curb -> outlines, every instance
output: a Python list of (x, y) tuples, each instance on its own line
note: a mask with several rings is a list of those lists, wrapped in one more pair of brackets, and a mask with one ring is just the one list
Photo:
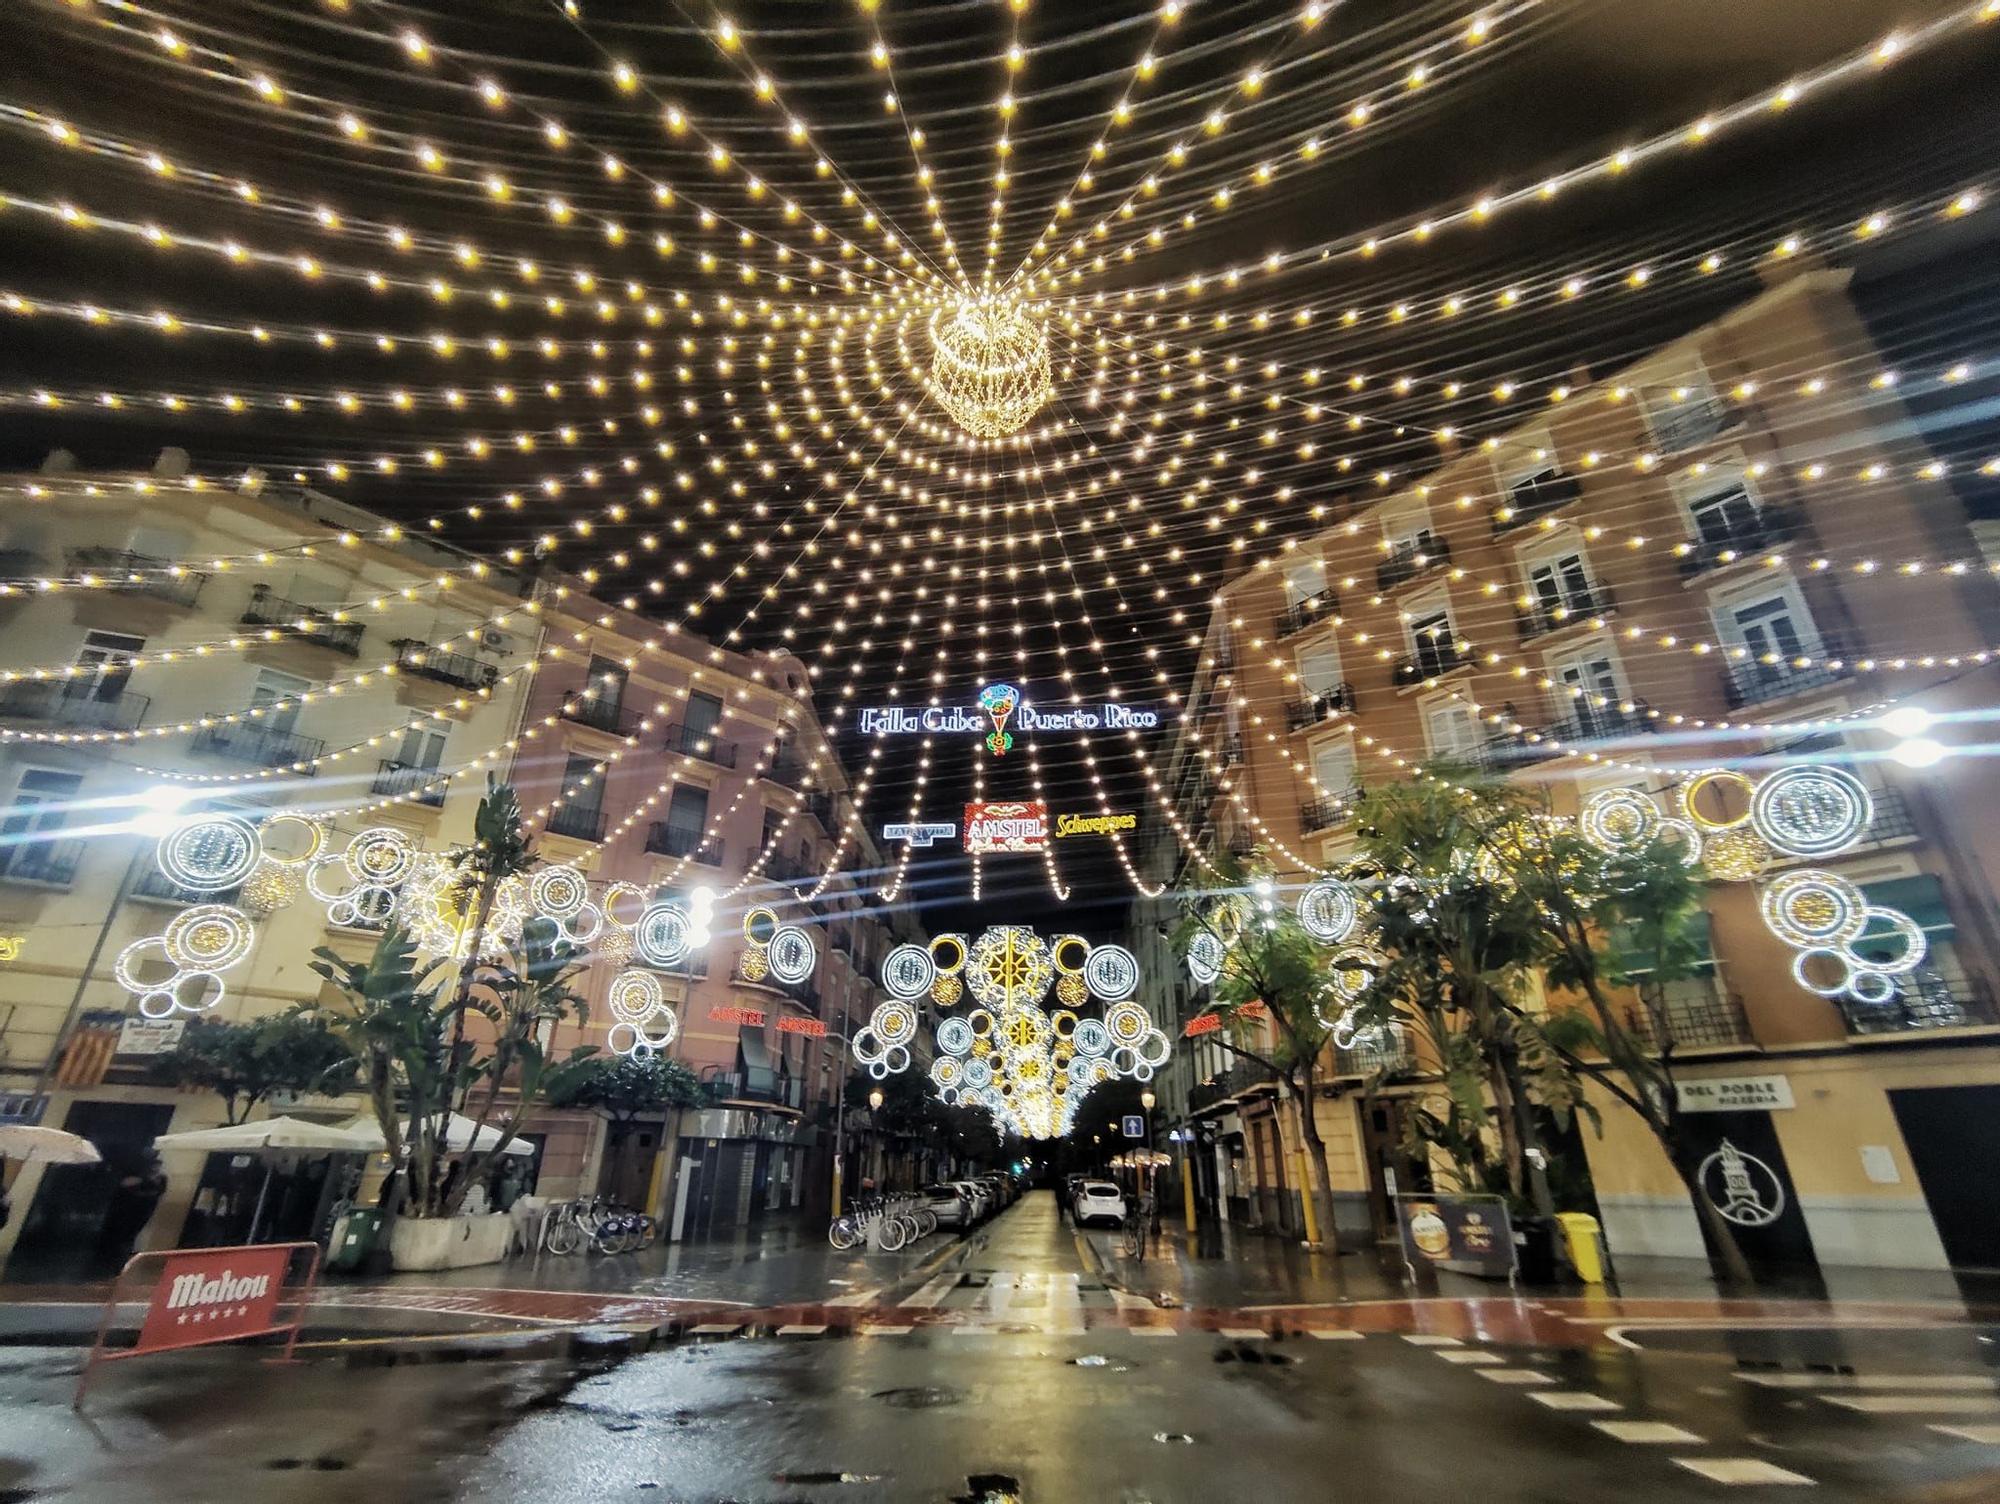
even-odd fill
[(667, 1324), (573, 1326), (523, 1333), (440, 1334), (434, 1337), (394, 1337), (329, 1340), (298, 1344), (298, 1351), (334, 1359), (353, 1369), (485, 1361), (564, 1360), (610, 1364), (647, 1352), (670, 1335)]

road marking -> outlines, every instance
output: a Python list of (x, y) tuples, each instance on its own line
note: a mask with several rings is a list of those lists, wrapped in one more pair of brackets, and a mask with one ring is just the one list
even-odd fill
[(1500, 1354), (1484, 1350), (1473, 1349), (1460, 1351), (1436, 1351), (1435, 1356), (1448, 1363), (1463, 1366), (1497, 1365), (1505, 1363), (1506, 1359)]
[(956, 1273), (937, 1276), (899, 1304), (904, 1308), (932, 1309), (939, 1305), (958, 1284), (960, 1276)]
[(952, 1328), (953, 1334), (959, 1337), (980, 1337), (997, 1335), (997, 1329), (991, 1326), (979, 1325), (968, 1325)]
[(1161, 1337), (1170, 1337), (1178, 1335), (1178, 1330), (1172, 1327), (1153, 1325), (1135, 1325), (1128, 1329), (1134, 1336)]
[(779, 1327), (777, 1336), (816, 1336), (824, 1334), (829, 1328), (824, 1324), (789, 1324)]
[(1365, 1334), (1351, 1329), (1311, 1329), (1308, 1334), (1315, 1339), (1325, 1341), (1357, 1341), (1364, 1340)]
[(870, 1305), (875, 1303), (881, 1293), (880, 1286), (868, 1289), (854, 1292), (830, 1299), (823, 1303), (830, 1307), (850, 1307)]
[(1932, 1424), (1927, 1428), (1940, 1434), (1988, 1446), (2000, 1446), (2000, 1425), (1955, 1426), (1938, 1424)]
[(690, 1330), (690, 1335), (703, 1336), (717, 1336), (734, 1334), (742, 1330), (741, 1324), (721, 1324), (711, 1323), (694, 1326)]
[(1947, 1413), (1954, 1414), (2000, 1414), (2000, 1396), (1990, 1395), (1820, 1395), (1821, 1399), (1834, 1406), (1863, 1413), (1883, 1414)]
[(909, 1334), (914, 1328), (909, 1325), (892, 1325), (864, 1324), (859, 1329), (860, 1334), (866, 1336), (899, 1336)]
[(1232, 1340), (1266, 1340), (1270, 1334), (1262, 1329), (1234, 1327), (1218, 1328), (1218, 1334)]
[(1534, 1369), (1520, 1368), (1488, 1368), (1475, 1370), (1479, 1377), (1499, 1384), (1518, 1386), (1549, 1384), (1555, 1382), (1552, 1376)]
[(1458, 1347), (1463, 1345), (1460, 1339), (1454, 1337), (1426, 1334), (1404, 1334), (1402, 1340), (1411, 1345), (1421, 1347)]
[(1935, 1390), (1960, 1390), (1994, 1392), (1995, 1379), (1988, 1375), (1912, 1375), (1780, 1373), (1757, 1373), (1739, 1372), (1735, 1375), (1744, 1382), (1762, 1387), (1788, 1389), (1842, 1389), (1926, 1391)]
[(1677, 1458), (1672, 1459), (1675, 1464), (1717, 1483), (1731, 1485), (1767, 1484), (1772, 1485), (1813, 1485), (1815, 1480), (1756, 1458)]
[(1128, 1292), (1113, 1288), (1109, 1291), (1118, 1310), (1155, 1310), (1152, 1302), (1142, 1297), (1133, 1295)]
[(1562, 1411), (1578, 1411), (1609, 1412), (1621, 1410), (1621, 1406), (1599, 1395), (1577, 1391), (1559, 1391), (1555, 1392), (1530, 1394), (1530, 1399), (1551, 1409)]
[(1653, 1421), (1594, 1421), (1590, 1423), (1594, 1428), (1615, 1439), (1630, 1444), (1681, 1444), (1698, 1445), (1703, 1443), (1703, 1437), (1671, 1424)]

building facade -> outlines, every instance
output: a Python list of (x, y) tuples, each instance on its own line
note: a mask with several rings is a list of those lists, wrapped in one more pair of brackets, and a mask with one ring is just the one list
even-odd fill
[[(1557, 389), (1540, 420), (1449, 458), (1427, 476), (1333, 517), (1224, 588), (1172, 767), (1179, 812), (1209, 840), (1335, 866), (1351, 852), (1354, 793), (1432, 763), (1471, 767), (1544, 785), (1565, 814), (1597, 790), (1626, 786), (1662, 796), (1710, 764), (1799, 760), (1842, 765), (1866, 784), (1875, 812), (1859, 844), (1825, 863), (1923, 928), (1929, 956), (1879, 1003), (1833, 1002), (1795, 979), (1794, 954), (1761, 921), (1757, 881), (1714, 881), (1706, 891), (1710, 958), (1700, 977), (1669, 985), (1675, 1052), (1683, 1079), (1739, 1083), (1714, 1095), (1763, 1105), (1691, 1116), (1698, 1129), (1769, 1165), (1787, 1205), (1780, 1232), (1748, 1240), (1775, 1262), (1921, 1268), (2000, 1263), (2000, 1239), (1963, 1190), (1971, 1156), (1988, 1191), (2000, 1178), (1981, 1145), (1986, 1111), (2000, 1106), (2000, 1038), (1993, 1001), (2000, 937), (1987, 774), (1977, 756), (1951, 757), (1919, 774), (1895, 762), (1874, 706), (1906, 703), (1944, 718), (1944, 742), (1976, 743), (1968, 723), (1993, 699), (1999, 600), (1943, 466), (1925, 447), (1838, 273), (1804, 266), (1730, 312), (1610, 376)], [(1237, 1172), (1221, 1200), (1239, 1218), (1297, 1228), (1296, 1112), (1248, 1060), (1196, 1046), (1188, 1111)], [(1336, 1084), (1314, 1108), (1329, 1146), (1344, 1235), (1389, 1239), (1401, 1103), (1427, 1090), (1416, 1061), (1366, 1051), (1332, 1064)], [(1702, 1238), (1679, 1181), (1637, 1118), (1607, 1099), (1604, 1130), (1581, 1143), (1613, 1253), (1700, 1255)]]

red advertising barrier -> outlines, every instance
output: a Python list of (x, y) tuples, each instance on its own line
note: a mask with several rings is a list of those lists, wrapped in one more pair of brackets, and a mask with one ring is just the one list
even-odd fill
[[(140, 1253), (132, 1256), (113, 1283), (95, 1339), (82, 1372), (72, 1408), (79, 1407), (97, 1365), (158, 1352), (287, 1333), (283, 1359), (289, 1362), (316, 1285), (321, 1251), (315, 1242), (288, 1243)], [(120, 1291), (135, 1269), (157, 1266), (158, 1272), (134, 1346), (109, 1350), (104, 1345), (120, 1300)], [(309, 1250), (304, 1278), (287, 1290), (286, 1280), (295, 1254)], [(287, 1300), (293, 1307), (290, 1321), (278, 1321), (278, 1306)]]

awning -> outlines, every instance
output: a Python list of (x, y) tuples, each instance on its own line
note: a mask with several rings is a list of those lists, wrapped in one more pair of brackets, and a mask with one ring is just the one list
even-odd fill
[(776, 1065), (768, 1050), (762, 1029), (744, 1029), (739, 1031), (739, 1046), (746, 1070), (750, 1072), (762, 1071), (775, 1073)]
[(1941, 881), (1933, 874), (1920, 874), (1915, 876), (1862, 884), (1862, 892), (1871, 906), (1894, 909), (1910, 916), (1933, 941), (1947, 941), (1955, 938), (1955, 928), (1946, 904)]

